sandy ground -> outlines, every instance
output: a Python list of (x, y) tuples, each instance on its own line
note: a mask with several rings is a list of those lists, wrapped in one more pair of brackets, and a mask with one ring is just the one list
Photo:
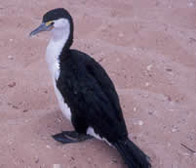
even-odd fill
[(0, 168), (57, 168), (60, 163), (62, 168), (122, 168), (126, 167), (117, 152), (106, 144), (95, 139), (76, 144), (62, 145), (52, 140), (51, 135), (64, 130), (73, 130), (71, 125), (61, 114), (53, 91), (52, 84), (45, 60), (45, 50), (49, 37), (49, 33), (44, 33), (34, 38), (28, 38), (29, 32), (40, 24), (43, 14), (50, 9), (61, 7), (68, 9), (74, 18), (75, 26), (74, 48), (84, 51), (89, 54), (102, 64), (113, 80), (119, 94), (130, 137), (140, 147), (151, 157), (153, 168), (196, 168), (196, 162), (196, 108), (196, 0), (190, 0), (89, 0), (43, 1), (33, 0), (29, 1), (21, 0), (13, 0), (5, 1), (1, 0), (0, 7), (0, 113)]

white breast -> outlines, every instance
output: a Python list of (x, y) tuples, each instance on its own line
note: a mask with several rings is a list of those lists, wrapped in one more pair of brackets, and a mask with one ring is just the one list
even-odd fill
[(59, 76), (60, 72), (59, 57), (60, 53), (62, 49), (59, 43), (54, 41), (51, 39), (48, 45), (46, 52), (46, 60), (48, 64), (49, 69), (51, 73), (53, 80), (57, 80)]
[(46, 60), (48, 64), (49, 69), (51, 74), (54, 87), (54, 90), (57, 97), (60, 108), (62, 112), (65, 116), (67, 119), (71, 120), (71, 113), (70, 109), (66, 103), (65, 103), (61, 93), (60, 92), (56, 86), (56, 80), (58, 80), (60, 73), (60, 67), (59, 60), (59, 56), (68, 38), (69, 32), (69, 28), (65, 29), (66, 28), (59, 28), (55, 29), (54, 27), (54, 29), (52, 32), (52, 37), (47, 47), (46, 54)]
[(65, 103), (63, 98), (61, 94), (57, 88), (55, 84), (54, 83), (54, 88), (58, 101), (60, 108), (63, 114), (67, 119), (71, 121), (71, 113), (70, 109), (66, 103)]

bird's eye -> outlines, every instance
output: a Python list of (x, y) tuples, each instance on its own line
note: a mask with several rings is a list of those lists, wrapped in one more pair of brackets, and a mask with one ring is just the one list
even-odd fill
[(54, 24), (54, 22), (53, 21), (49, 21), (45, 23), (46, 26), (50, 26)]

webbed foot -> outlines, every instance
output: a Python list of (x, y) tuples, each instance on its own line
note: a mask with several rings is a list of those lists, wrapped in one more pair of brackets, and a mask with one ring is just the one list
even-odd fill
[(75, 131), (64, 131), (61, 133), (59, 133), (52, 136), (55, 140), (59, 142), (64, 144), (69, 143), (73, 143), (85, 141), (85, 140), (93, 138), (92, 136), (84, 134), (81, 134)]

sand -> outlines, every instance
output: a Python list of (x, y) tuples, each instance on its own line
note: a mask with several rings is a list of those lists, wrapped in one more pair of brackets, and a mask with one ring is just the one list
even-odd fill
[(1, 115), (0, 120), (1, 125), (0, 132), (0, 168), (111, 168), (126, 168), (119, 154), (105, 143), (94, 139), (76, 144), (62, 145), (54, 141), (50, 136), (65, 130), (73, 130), (71, 123), (62, 116), (55, 97), (50, 76), (45, 59), (45, 51), (49, 38), (49, 33), (43, 33), (34, 38), (29, 38), (28, 34), (41, 23), (42, 16), (46, 11), (58, 7), (63, 7), (69, 10), (74, 19), (75, 25), (74, 45), (72, 46), (89, 54), (98, 61), (107, 71), (114, 82), (120, 97), (121, 104), (129, 133), (129, 137), (151, 157), (153, 168), (196, 168), (196, 162), (196, 108), (196, 0), (98, 0), (94, 1), (90, 0), (43, 1), (33, 0), (29, 1), (21, 0), (13, 0), (5, 1), (1, 0), (0, 7), (0, 106)]

